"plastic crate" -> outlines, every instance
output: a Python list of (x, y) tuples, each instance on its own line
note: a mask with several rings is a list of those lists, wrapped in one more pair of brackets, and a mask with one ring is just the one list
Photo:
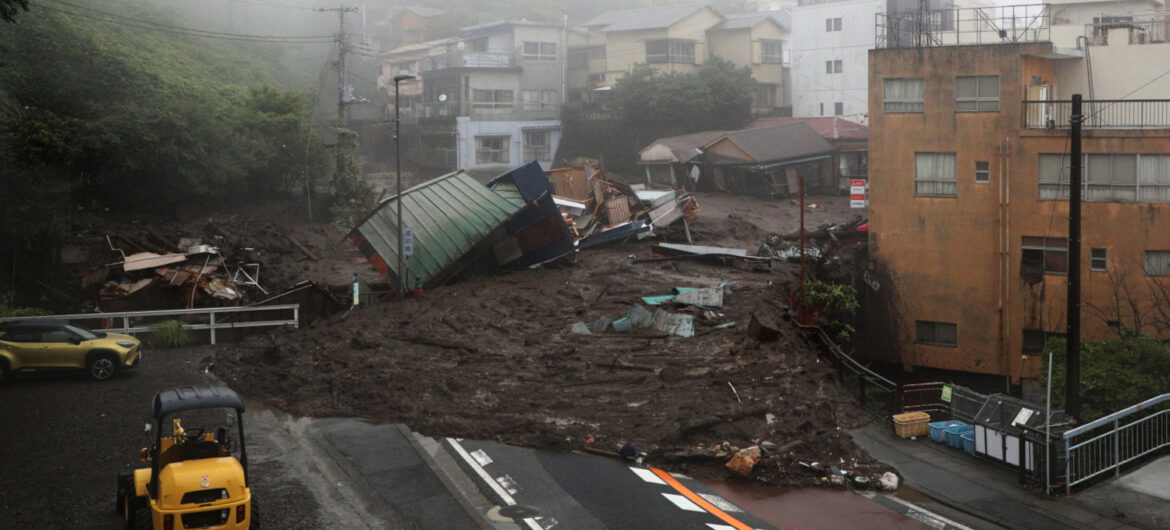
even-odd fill
[(893, 419), (895, 427), (895, 433), (902, 438), (908, 438), (922, 436), (926, 436), (929, 432), (929, 414), (920, 411), (894, 415)]
[(974, 455), (975, 453), (975, 441), (974, 430), (960, 434), (963, 450), (969, 454)]
[(949, 421), (945, 421), (929, 423), (929, 429), (931, 440), (937, 443), (946, 443), (946, 438), (945, 429), (961, 425), (965, 425), (965, 423), (960, 421), (950, 420)]
[(950, 447), (958, 449), (962, 448), (962, 435), (969, 432), (973, 433), (975, 427), (965, 424), (959, 425), (945, 429), (947, 443)]

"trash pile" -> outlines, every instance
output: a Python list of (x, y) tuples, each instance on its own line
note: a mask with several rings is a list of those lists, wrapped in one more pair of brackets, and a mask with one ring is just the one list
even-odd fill
[[(636, 333), (643, 329), (664, 334), (687, 338), (696, 336), (695, 326), (696, 322), (710, 329), (703, 331), (732, 328), (737, 324), (733, 321), (721, 322), (724, 314), (715, 310), (722, 308), (725, 290), (732, 291), (726, 281), (717, 286), (708, 288), (684, 287), (674, 287), (673, 294), (641, 297), (643, 303), (657, 309), (652, 312), (639, 303), (632, 304), (624, 316), (615, 320), (607, 316), (603, 316), (590, 326), (583, 321), (575, 322), (570, 329), (571, 333), (583, 335), (602, 334), (609, 330), (619, 333)], [(665, 308), (672, 306), (678, 307), (687, 312), (669, 312)]]
[(574, 237), (578, 249), (585, 249), (634, 236), (642, 238), (652, 234), (652, 230), (669, 226), (681, 220), (690, 240), (689, 225), (701, 209), (691, 194), (672, 190), (651, 190), (640, 184), (628, 185), (606, 179), (598, 163), (585, 159), (577, 159), (568, 167), (549, 170), (548, 177), (555, 189), (554, 199)]
[[(868, 231), (868, 222), (859, 218), (846, 223), (831, 224), (804, 231), (804, 256), (814, 276), (827, 280), (836, 277), (835, 272), (842, 267), (863, 261), (858, 257), (865, 254)], [(758, 249), (758, 255), (793, 262), (799, 261), (801, 256), (801, 233), (797, 231), (786, 234), (768, 234)]]
[(209, 307), (244, 304), (269, 293), (259, 283), (260, 264), (226, 260), (219, 248), (201, 243), (198, 239), (184, 238), (178, 246), (187, 248), (186, 252), (160, 254), (152, 252), (140, 252), (128, 255), (109, 242), (111, 250), (121, 254), (121, 260), (98, 267), (82, 274), (81, 281), (83, 289), (97, 288), (96, 305), (100, 311), (106, 312), (187, 307)]

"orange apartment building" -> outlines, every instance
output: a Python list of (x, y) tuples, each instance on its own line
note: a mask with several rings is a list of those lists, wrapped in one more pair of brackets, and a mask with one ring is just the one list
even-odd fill
[[(888, 21), (884, 41), (879, 27), (878, 47), (869, 52), (870, 188), (869, 265), (859, 286), (863, 301), (861, 357), (903, 365), (907, 372), (919, 367), (1005, 376), (1013, 383), (1040, 376), (1040, 352), (1048, 336), (1065, 333), (1068, 256), (1068, 165), (1070, 100), (1073, 93), (1084, 94), (1084, 176), (1082, 236), (1082, 338), (1092, 341), (1117, 336), (1122, 326), (1169, 340), (1170, 288), (1170, 100), (1142, 98), (1170, 96), (1170, 74), (1136, 92), (1132, 91), (1170, 68), (1170, 44), (1134, 38), (1134, 24), (1075, 28), (1077, 33), (1108, 34), (1108, 46), (1091, 50), (1098, 100), (1089, 100), (1085, 55), (1072, 42), (1054, 44), (1046, 15), (1020, 23), (970, 24), (954, 10), (956, 31), (923, 36), (893, 29), (896, 21)], [(1101, 56), (1126, 58), (1099, 65)], [(1013, 34), (1011, 27), (1029, 28)]]

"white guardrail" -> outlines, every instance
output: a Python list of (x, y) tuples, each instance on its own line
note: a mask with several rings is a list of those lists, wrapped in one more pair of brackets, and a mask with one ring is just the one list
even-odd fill
[[(208, 330), (210, 334), (210, 344), (216, 344), (216, 331), (222, 329), (231, 329), (265, 327), (277, 327), (287, 325), (299, 327), (299, 303), (279, 305), (186, 309), (119, 312), (49, 315), (32, 317), (2, 318), (0, 322), (15, 321), (50, 320), (80, 321), (105, 320), (109, 323), (99, 331), (133, 334), (153, 331), (151, 325), (160, 321), (155, 317), (208, 315), (207, 322), (184, 323), (186, 328), (192, 330)], [(238, 322), (216, 322), (216, 315), (276, 310), (291, 310), (293, 318), (289, 319)], [(149, 318), (151, 322), (142, 322)], [(121, 326), (116, 325), (120, 320)]]

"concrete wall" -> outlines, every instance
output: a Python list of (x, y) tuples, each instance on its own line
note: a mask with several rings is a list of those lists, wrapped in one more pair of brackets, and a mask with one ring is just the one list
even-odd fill
[[(558, 127), (550, 132), (551, 153), (556, 153), (562, 134), (559, 121), (539, 120), (517, 121), (474, 121), (469, 117), (461, 116), (456, 119), (456, 137), (458, 168), (474, 171), (497, 171), (502, 172), (527, 162), (524, 158), (523, 129), (529, 127)], [(509, 136), (509, 162), (502, 164), (476, 164), (476, 136)], [(541, 167), (546, 170), (551, 169), (551, 161), (541, 161)]]
[[(885, 11), (885, 0), (850, 0), (842, 2), (795, 7), (791, 10), (792, 35), (789, 40), (792, 55), (791, 80), (791, 98), (794, 117), (809, 117), (833, 114), (835, 102), (843, 102), (845, 117), (865, 124), (864, 114), (868, 109), (867, 50), (874, 47), (876, 14)], [(839, 74), (825, 74), (825, 61), (843, 60), (843, 72)], [(825, 19), (842, 17), (842, 31), (825, 31)]]
[[(1090, 55), (1094, 79), (1094, 98), (1099, 99), (1118, 99), (1124, 96), (1128, 99), (1158, 99), (1170, 97), (1170, 76), (1165, 77), (1131, 94), (1132, 90), (1170, 69), (1170, 42), (1154, 44), (1129, 44), (1129, 33), (1127, 29), (1112, 29), (1107, 45), (1090, 46)], [(1052, 99), (1070, 99), (1073, 93), (1081, 93), (1087, 100), (1089, 96), (1085, 59), (1058, 61), (1055, 93)]]
[[(918, 366), (1029, 378), (1038, 377), (1039, 359), (1022, 353), (1023, 329), (1063, 332), (1066, 276), (1047, 273), (1039, 283), (1029, 284), (1020, 275), (1022, 236), (1067, 237), (1067, 202), (1038, 200), (1038, 154), (1067, 151), (1065, 131), (1022, 130), (1021, 99), (1033, 79), (1053, 84), (1063, 60), (1041, 59), (1052, 47), (1048, 44), (1021, 44), (870, 51), (870, 156), (871, 272), (881, 287), (867, 291), (863, 318), (892, 327), (893, 333), (866, 335), (867, 357)], [(1084, 338), (1099, 339), (1114, 336), (1104, 321), (1127, 316), (1109, 314), (1116, 280), (1137, 287), (1148, 281), (1143, 269), (1144, 250), (1170, 248), (1170, 204), (1085, 203), (1084, 210)], [(1170, 130), (1152, 131), (1088, 131), (1084, 145), (1085, 153), (1170, 153)], [(915, 197), (915, 152), (952, 152), (956, 153), (957, 197)], [(955, 75), (999, 75), (1001, 109), (997, 112), (954, 112)], [(917, 76), (924, 79), (926, 112), (885, 114), (882, 110), (882, 79)], [(915, 320), (957, 323), (956, 348), (915, 343)], [(1108, 248), (1109, 273), (1089, 272), (1089, 248)], [(990, 183), (974, 183), (974, 162), (990, 162)]]

